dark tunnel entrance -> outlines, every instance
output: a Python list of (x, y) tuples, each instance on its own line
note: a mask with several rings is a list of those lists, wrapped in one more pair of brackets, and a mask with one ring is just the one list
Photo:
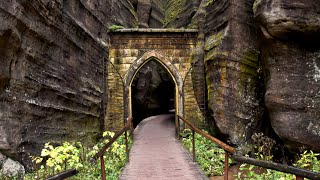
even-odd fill
[(152, 116), (162, 114), (166, 114), (174, 112), (175, 106), (175, 84), (172, 77), (166, 69), (162, 64), (155, 60), (151, 60), (142, 66), (135, 76), (132, 82), (131, 89), (132, 109), (133, 123), (135, 128), (143, 119)]

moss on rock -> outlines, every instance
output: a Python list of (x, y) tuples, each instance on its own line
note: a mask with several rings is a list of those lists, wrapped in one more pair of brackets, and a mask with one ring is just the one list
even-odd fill
[(249, 49), (243, 53), (241, 61), (240, 70), (241, 72), (255, 76), (258, 76), (258, 72), (257, 70), (259, 67), (259, 52), (255, 50), (251, 49)]
[(223, 32), (219, 32), (217, 33), (212, 35), (207, 38), (205, 42), (205, 46), (204, 47), (205, 51), (208, 51), (213, 48), (219, 45), (221, 42), (224, 36), (223, 37)]
[(183, 12), (185, 5), (187, 1), (188, 0), (170, 0), (166, 5), (165, 18), (163, 22), (163, 27), (165, 27), (171, 22), (178, 18), (181, 12)]

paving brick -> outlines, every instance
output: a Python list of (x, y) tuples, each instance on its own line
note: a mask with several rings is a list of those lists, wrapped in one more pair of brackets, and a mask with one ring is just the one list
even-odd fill
[(174, 117), (173, 115), (160, 115), (156, 116), (150, 117), (142, 121), (136, 128), (134, 132), (134, 142), (130, 154), (130, 161), (127, 165), (119, 178), (121, 180), (163, 180), (195, 180), (208, 179), (192, 160), (190, 154), (184, 149), (176, 138), (175, 132)]

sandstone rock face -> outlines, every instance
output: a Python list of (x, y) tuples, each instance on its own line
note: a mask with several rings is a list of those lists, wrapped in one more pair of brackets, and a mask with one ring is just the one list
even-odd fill
[(319, 37), (320, 22), (319, 15), (320, 10), (319, 7), (319, 2), (316, 0), (306, 0), (302, 1), (296, 0), (256, 0), (254, 4), (253, 9), (259, 21), (259, 24), (272, 36), (279, 39), (286, 40), (291, 40), (297, 36), (302, 39), (309, 38), (317, 36)]
[(193, 16), (195, 14), (200, 3), (200, 0), (138, 0), (137, 8), (138, 16), (140, 27), (161, 28), (174, 28), (187, 27), (190, 23)]
[(320, 18), (319, 20), (320, 4), (314, 0), (300, 1), (276, 0), (267, 0), (267, 1), (255, 3), (255, 15), (261, 26), (261, 30), (264, 36), (264, 40), (262, 48), (262, 59), (263, 63), (266, 89), (265, 100), (270, 115), (272, 126), (276, 132), (284, 142), (294, 148), (304, 145), (315, 150), (320, 150), (320, 72)]
[(0, 76), (0, 151), (9, 156), (21, 160), (25, 164), (30, 152), (39, 151), (45, 142), (59, 142), (67, 140), (75, 140), (89, 142), (95, 139), (103, 126), (102, 111), (102, 98), (104, 86), (103, 75), (107, 44), (107, 27), (114, 24), (130, 27), (137, 25), (136, 15), (131, 12), (134, 6), (128, 1), (120, 0), (106, 1), (98, 0), (94, 1), (74, 0), (63, 1), (59, 0), (48, 1), (44, 0), (20, 1), (7, 0), (0, 2), (0, 55), (1, 59)]
[(263, 95), (259, 69), (259, 51), (257, 35), (257, 30), (254, 21), (252, 10), (253, 1), (243, 0), (222, 0), (209, 3), (207, 9), (206, 29), (205, 30), (206, 34), (205, 45), (204, 44), (205, 54), (206, 76), (208, 92), (208, 106), (217, 125), (222, 134), (227, 135), (231, 143), (240, 146), (250, 139), (253, 132), (257, 131), (257, 125), (261, 118), (263, 110), (262, 99)]
[(206, 10), (207, 3), (210, 1), (206, 0), (203, 0), (200, 5), (198, 10), (194, 17), (192, 18), (191, 23), (188, 27), (194, 28), (198, 27), (198, 37), (196, 47), (192, 57), (193, 65), (191, 72), (192, 78), (192, 83), (197, 102), (205, 120), (208, 125), (210, 133), (217, 135), (219, 134), (219, 130), (216, 126), (215, 120), (212, 115), (212, 111), (208, 107), (208, 100), (207, 102), (208, 96), (207, 85), (205, 77), (205, 69), (204, 60), (205, 52), (204, 48), (205, 44), (205, 28), (207, 11)]
[(0, 154), (0, 166), (1, 168), (4, 162), (7, 158), (6, 156), (1, 153)]
[[(263, 105), (267, 106), (273, 129), (285, 143), (294, 147), (305, 146), (320, 151), (320, 39), (320, 5), (317, 0), (239, 0), (221, 0), (217, 1), (205, 0), (82, 0), (1, 0), (0, 6), (0, 152), (26, 165), (29, 161), (24, 161), (30, 154), (39, 151), (45, 142), (59, 142), (67, 140), (75, 140), (87, 142), (94, 140), (104, 127), (103, 112), (105, 106), (103, 95), (106, 87), (104, 82), (107, 64), (105, 59), (108, 55), (108, 26), (117, 25), (126, 27), (175, 28), (187, 27), (199, 29), (198, 43), (193, 59), (198, 66), (194, 66), (193, 83), (198, 102), (213, 127), (215, 123), (221, 133), (228, 136), (230, 142), (239, 146), (245, 143), (257, 129), (263, 113)], [(161, 77), (152, 71), (152, 77)], [(142, 75), (142, 81), (151, 80)], [(161, 84), (156, 82), (149, 87)], [(155, 100), (150, 96), (150, 102)]]
[(137, 11), (139, 23), (139, 27), (145, 28), (149, 27), (149, 18), (152, 4), (151, 6), (151, 0), (139, 0), (138, 2)]

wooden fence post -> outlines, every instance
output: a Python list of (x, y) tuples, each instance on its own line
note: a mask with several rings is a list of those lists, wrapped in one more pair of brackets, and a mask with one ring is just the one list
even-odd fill
[(196, 131), (192, 130), (192, 145), (193, 159), (194, 163), (196, 158), (195, 156), (195, 152), (196, 154), (195, 149), (195, 132)]

